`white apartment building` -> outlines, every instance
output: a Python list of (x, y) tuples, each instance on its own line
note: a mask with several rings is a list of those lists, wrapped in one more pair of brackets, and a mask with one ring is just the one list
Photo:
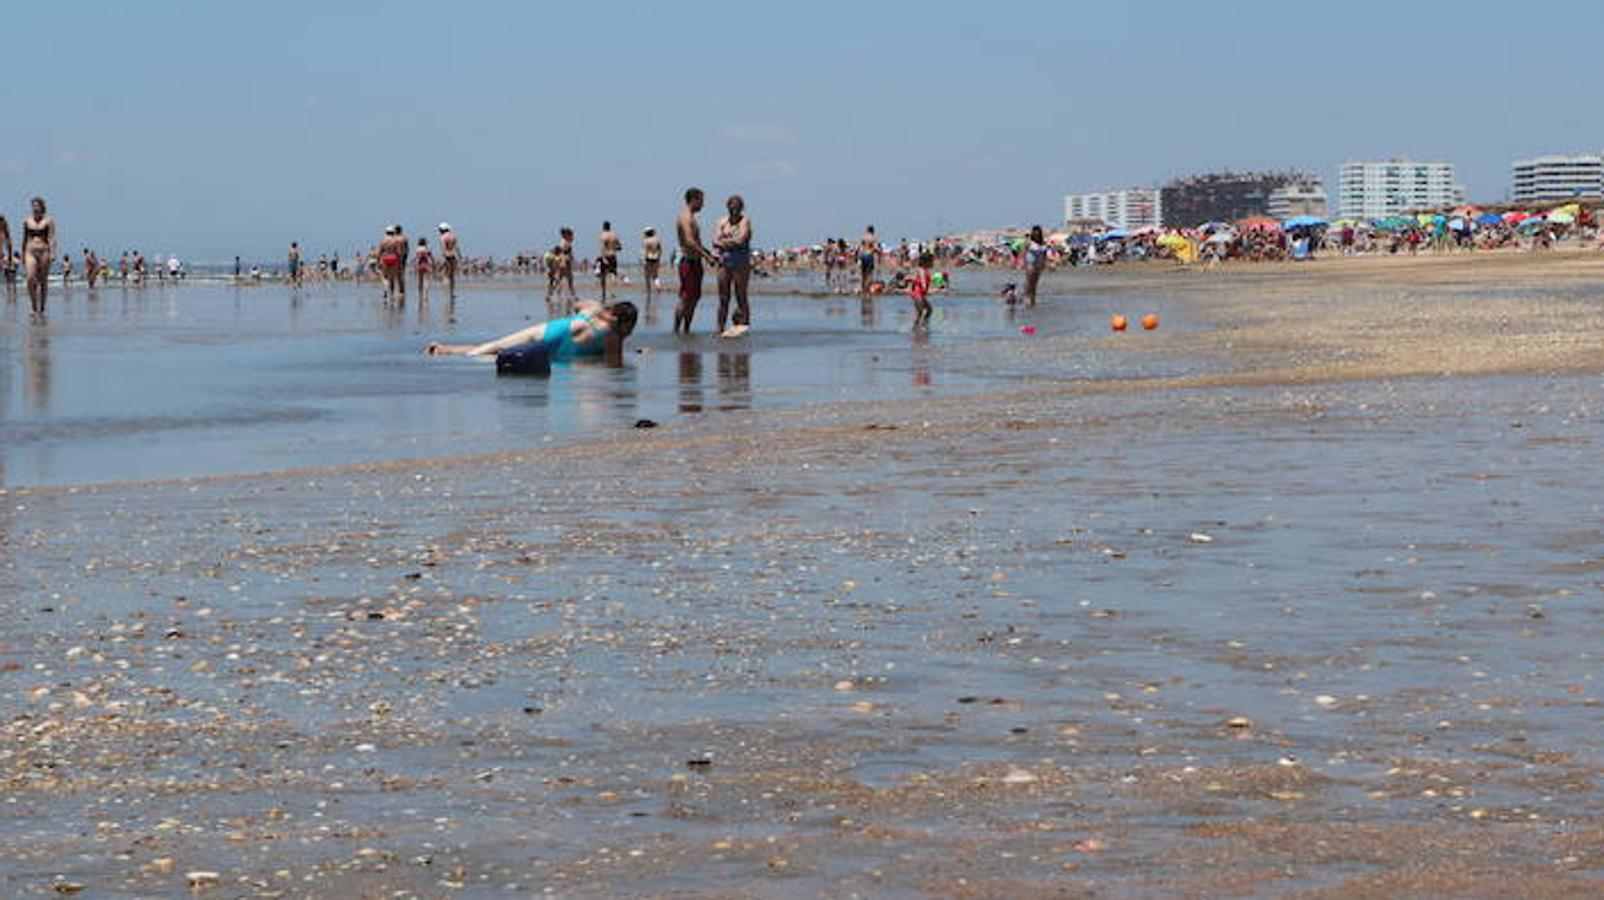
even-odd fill
[(1594, 154), (1575, 155), (1551, 155), (1512, 162), (1512, 179), (1511, 198), (1514, 203), (1535, 204), (1584, 198), (1604, 198), (1604, 155)]
[(1096, 220), (1110, 227), (1132, 230), (1161, 224), (1162, 210), (1159, 189), (1130, 189), (1066, 195), (1064, 220), (1067, 226)]
[(1422, 162), (1410, 160), (1388, 160), (1384, 161), (1352, 161), (1344, 163), (1340, 169), (1339, 186), (1340, 215), (1345, 218), (1372, 219), (1463, 203), (1465, 190), (1454, 182), (1454, 165), (1450, 162)]

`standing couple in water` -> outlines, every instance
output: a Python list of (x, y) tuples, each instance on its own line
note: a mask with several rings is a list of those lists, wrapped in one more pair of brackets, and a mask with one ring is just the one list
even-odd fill
[[(704, 261), (716, 266), (719, 297), (717, 317), (717, 333), (730, 338), (745, 334), (750, 328), (749, 286), (752, 269), (752, 224), (744, 209), (744, 199), (738, 195), (731, 195), (726, 202), (727, 215), (716, 222), (713, 250), (703, 245), (697, 216), (704, 206), (705, 194), (700, 188), (692, 187), (685, 192), (684, 203), (675, 222), (679, 249), (679, 299), (674, 318), (674, 333), (689, 334), (696, 307), (701, 297)], [(736, 304), (733, 320), (729, 316), (732, 294)], [(726, 330), (727, 320), (732, 326)]]

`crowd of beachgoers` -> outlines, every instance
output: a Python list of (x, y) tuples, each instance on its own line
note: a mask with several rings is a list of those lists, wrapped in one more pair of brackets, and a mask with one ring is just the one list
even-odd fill
[[(822, 272), (827, 291), (901, 289), (926, 255), (934, 261), (940, 284), (954, 267), (1052, 269), (1160, 260), (1205, 264), (1311, 259), (1328, 254), (1348, 256), (1493, 251), (1541, 251), (1566, 242), (1589, 244), (1599, 241), (1597, 212), (1576, 202), (1545, 210), (1493, 210), (1467, 205), (1432, 213), (1402, 214), (1367, 220), (1302, 216), (1281, 220), (1263, 216), (1202, 223), (1190, 228), (1160, 227), (1066, 230), (1014, 229), (982, 234), (889, 241), (876, 238), (871, 227), (861, 239), (828, 238), (810, 245), (750, 249), (750, 266), (754, 277), (765, 278), (801, 270)], [(455, 236), (443, 231), (433, 246), (426, 236), (412, 243), (398, 226), (387, 226), (381, 241), (354, 253), (322, 252), (313, 256), (292, 242), (282, 262), (217, 262), (194, 265), (168, 253), (148, 256), (136, 249), (105, 255), (87, 247), (76, 253), (52, 248), (40, 278), (64, 284), (140, 286), (148, 282), (176, 282), (195, 275), (246, 282), (386, 281), (387, 242), (405, 241), (407, 276), (432, 283), (450, 276), (467, 279), (518, 277), (545, 278), (554, 286), (578, 272), (599, 279), (605, 270), (623, 284), (634, 283), (629, 274), (615, 271), (619, 258), (630, 258), (632, 270), (653, 269), (644, 281), (660, 287), (659, 265), (678, 266), (682, 251), (664, 246), (655, 229), (645, 228), (638, 252), (631, 255), (606, 222), (599, 240), (609, 246), (592, 256), (581, 253), (573, 228), (563, 227), (551, 248), (503, 257), (459, 255), (454, 248)], [(31, 230), (13, 244), (4, 219), (0, 219), (0, 275), (12, 286), (28, 271), (29, 241), (45, 246)], [(51, 233), (43, 240), (54, 241), (54, 222), (45, 217)], [(874, 277), (858, 278), (867, 264)]]

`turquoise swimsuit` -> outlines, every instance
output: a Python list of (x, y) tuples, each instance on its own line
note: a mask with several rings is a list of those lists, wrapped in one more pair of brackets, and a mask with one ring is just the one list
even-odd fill
[[(605, 350), (605, 339), (610, 330), (609, 326), (585, 315), (575, 315), (548, 322), (539, 343), (545, 347), (548, 357), (553, 360), (571, 360), (576, 358), (603, 355)], [(591, 331), (591, 341), (580, 344), (573, 332), (576, 320), (588, 323)]]

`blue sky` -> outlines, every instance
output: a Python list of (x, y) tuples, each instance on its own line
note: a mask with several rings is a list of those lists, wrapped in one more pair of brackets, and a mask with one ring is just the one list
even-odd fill
[(1, 70), (0, 207), (14, 223), (35, 192), (50, 199), (67, 245), (177, 253), (190, 259), (277, 258), (292, 238), (311, 251), (355, 249), (393, 220), (413, 233), (448, 218), (471, 252), (502, 254), (549, 245), (559, 224), (575, 225), (587, 250), (602, 219), (609, 217), (632, 244), (644, 225), (669, 226), (683, 187), (701, 184), (716, 203), (732, 191), (745, 195), (762, 244), (810, 242), (831, 234), (851, 238), (871, 220), (885, 237), (1057, 220), (1065, 191), (1140, 185), (1219, 167), (1311, 169), (1333, 183), (1344, 158), (1451, 158), (1473, 199), (1499, 200), (1514, 156), (1604, 148), (1600, 78), (1604, 3), (1593, 2), (1101, 3), (793, 3), (287, 2), (268, 5), (219, 2), (26, 3), (6, 12), (6, 64)]

